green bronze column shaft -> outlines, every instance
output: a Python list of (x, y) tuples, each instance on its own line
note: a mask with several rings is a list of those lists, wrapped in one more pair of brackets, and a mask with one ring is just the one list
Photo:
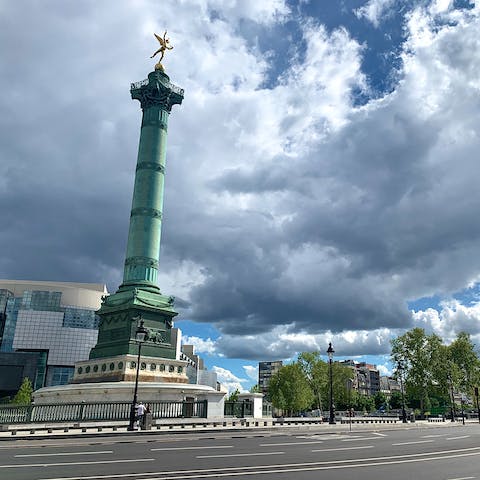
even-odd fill
[[(139, 100), (143, 112), (141, 128), (124, 271), (123, 282), (114, 294), (104, 297), (100, 309), (96, 312), (100, 318), (97, 345), (90, 351), (90, 359), (111, 358), (123, 355), (132, 355), (138, 352), (136, 339), (137, 319), (140, 315), (148, 331), (148, 336), (142, 347), (143, 354), (149, 357), (175, 359), (177, 355), (176, 344), (172, 344), (172, 333), (173, 319), (177, 314), (174, 308), (174, 297), (161, 294), (157, 281), (162, 218), (168, 118), (173, 105), (182, 103), (184, 91), (171, 83), (161, 64), (157, 63), (153, 72), (149, 73), (147, 79), (131, 84), (130, 90), (132, 99)], [(125, 359), (116, 364), (122, 366), (115, 370), (115, 362), (109, 361), (109, 371), (106, 362), (101, 366), (103, 375), (97, 378), (123, 380), (128, 379), (127, 363)], [(170, 49), (165, 33), (163, 37), (156, 36), (162, 47), (155, 53), (161, 53), (161, 59), (166, 49)]]
[(156, 70), (148, 75), (148, 79), (131, 85), (131, 97), (140, 101), (143, 114), (137, 162), (129, 231), (124, 270), (123, 283), (120, 290), (136, 288), (158, 292), (157, 280), (159, 257), (163, 203), (167, 132), (168, 117), (173, 105), (182, 103), (183, 97), (183, 90), (171, 84), (168, 76), (160, 70)]

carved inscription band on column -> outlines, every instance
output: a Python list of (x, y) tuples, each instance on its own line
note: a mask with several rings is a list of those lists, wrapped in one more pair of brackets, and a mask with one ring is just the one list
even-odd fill
[(165, 167), (162, 165), (157, 163), (151, 162), (139, 162), (136, 167), (136, 171), (141, 170), (152, 170), (161, 173), (165, 174)]
[(156, 209), (143, 207), (139, 207), (131, 210), (131, 217), (136, 216), (148, 216), (148, 217), (161, 219), (162, 217), (162, 213), (161, 211)]
[(127, 266), (131, 265), (149, 267), (158, 268), (158, 264), (159, 264), (158, 260), (147, 257), (142, 257), (138, 256), (136, 257), (130, 257), (125, 260), (125, 266)]

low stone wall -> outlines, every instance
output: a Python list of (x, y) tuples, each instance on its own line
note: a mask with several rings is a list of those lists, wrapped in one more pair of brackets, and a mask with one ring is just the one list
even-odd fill
[(354, 424), (365, 423), (384, 423), (382, 424), (391, 423), (397, 423), (399, 419), (396, 417), (341, 417), (341, 423), (343, 424), (356, 423)]

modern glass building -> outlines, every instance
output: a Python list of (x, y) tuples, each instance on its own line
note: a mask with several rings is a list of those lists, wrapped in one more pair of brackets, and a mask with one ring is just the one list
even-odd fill
[(73, 374), (75, 362), (87, 359), (91, 348), (95, 346), (98, 334), (98, 316), (94, 313), (100, 306), (102, 296), (108, 294), (105, 285), (58, 282), (0, 280), (0, 396), (7, 395), (17, 390), (19, 385), (24, 377), (30, 377), (35, 389), (47, 386), (66, 384)]
[(270, 401), (268, 389), (270, 380), (273, 375), (278, 372), (283, 365), (283, 361), (277, 361), (259, 362), (258, 379), (258, 383), (260, 390), (260, 392), (264, 394), (266, 400)]

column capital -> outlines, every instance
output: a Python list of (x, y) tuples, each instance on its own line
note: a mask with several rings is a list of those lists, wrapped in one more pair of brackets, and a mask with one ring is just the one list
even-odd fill
[(181, 104), (184, 97), (184, 90), (171, 83), (169, 77), (163, 72), (157, 70), (148, 74), (148, 78), (138, 82), (132, 83), (130, 90), (132, 99), (139, 100), (143, 111), (153, 106), (157, 106), (164, 110), (170, 112), (173, 105), (177, 104)]

